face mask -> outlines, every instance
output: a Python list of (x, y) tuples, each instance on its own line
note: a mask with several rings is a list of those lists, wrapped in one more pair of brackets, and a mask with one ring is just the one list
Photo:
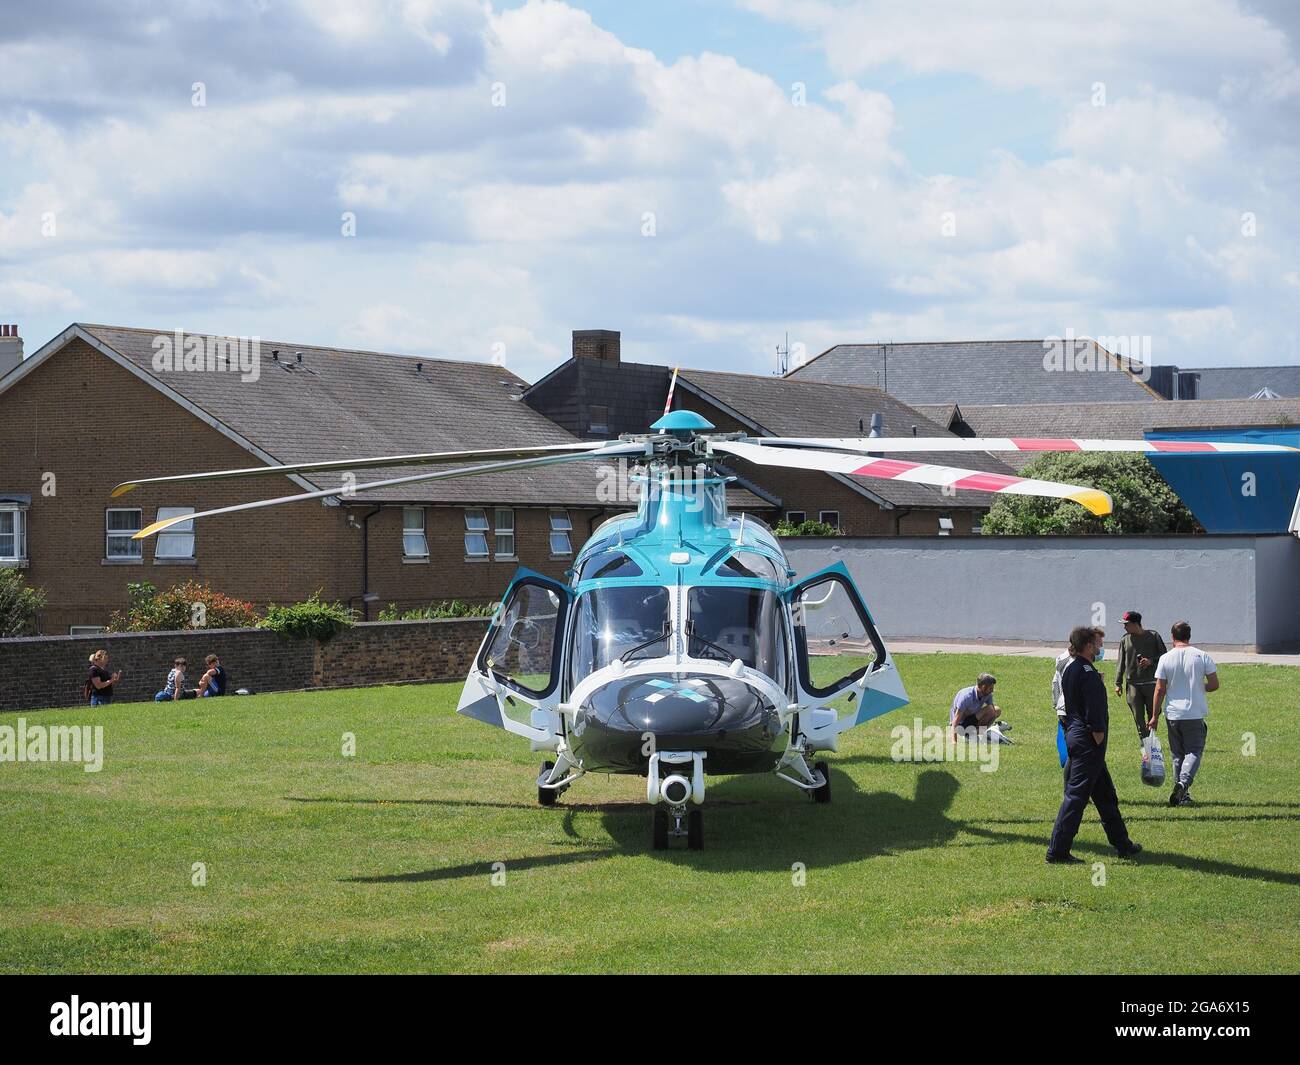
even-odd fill
[(1094, 661), (1098, 661), (1102, 660), (1105, 656), (1105, 651), (1104, 647), (1097, 649), (1095, 656)]

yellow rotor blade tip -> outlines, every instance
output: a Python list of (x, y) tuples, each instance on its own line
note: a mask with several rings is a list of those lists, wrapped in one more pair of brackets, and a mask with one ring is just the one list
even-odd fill
[(1098, 516), (1108, 515), (1113, 510), (1111, 497), (1103, 491), (1092, 489), (1087, 489), (1071, 494), (1069, 498), (1085, 507), (1091, 513)]
[(189, 520), (190, 515), (185, 515), (178, 518), (170, 518), (155, 522), (133, 534), (132, 540), (142, 540), (175, 524), (179, 521)]
[(127, 482), (117, 485), (111, 492), (111, 498), (117, 498), (131, 491), (137, 486), (135, 482)]

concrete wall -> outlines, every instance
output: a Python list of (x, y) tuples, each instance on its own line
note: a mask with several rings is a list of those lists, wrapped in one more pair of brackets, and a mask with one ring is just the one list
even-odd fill
[(1073, 625), (1093, 623), (1095, 613), (1115, 646), (1121, 633), (1120, 615), (1127, 609), (1140, 610), (1147, 625), (1166, 634), (1174, 620), (1190, 621), (1195, 643), (1207, 647), (1264, 651), (1300, 650), (1300, 540), (1289, 536), (1169, 537), (795, 538), (783, 541), (792, 565), (801, 576), (842, 560), (858, 583), (885, 639), (953, 639), (1061, 643)]
[(231, 689), (243, 687), (255, 692), (462, 679), (487, 630), (488, 618), (358, 624), (322, 646), (312, 641), (286, 639), (263, 629), (232, 629), (154, 633), (0, 639), (0, 711), (81, 704), (90, 654), (101, 647), (109, 652), (111, 669), (125, 672), (114, 694), (117, 701), (149, 700), (163, 686), (173, 658), (184, 655), (188, 662), (187, 685), (197, 685), (207, 653), (217, 653), (228, 672)]

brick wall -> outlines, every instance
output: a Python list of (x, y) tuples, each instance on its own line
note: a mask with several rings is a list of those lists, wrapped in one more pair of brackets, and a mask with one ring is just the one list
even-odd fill
[(191, 680), (197, 685), (207, 653), (217, 653), (227, 669), (231, 686), (256, 692), (462, 679), (487, 630), (488, 618), (359, 624), (321, 647), (311, 641), (291, 640), (265, 630), (235, 629), (157, 633), (0, 639), (0, 711), (80, 705), (90, 654), (103, 647), (110, 655), (110, 669), (125, 671), (115, 695), (119, 701), (148, 700), (163, 686), (173, 658), (183, 656), (188, 660)]

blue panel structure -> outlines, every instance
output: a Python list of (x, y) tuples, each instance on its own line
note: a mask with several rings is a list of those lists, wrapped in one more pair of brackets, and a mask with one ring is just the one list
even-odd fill
[[(1300, 454), (1257, 454), (1234, 456), (1182, 455), (1151, 455), (1152, 462), (1209, 533), (1285, 533), (1300, 489)], [(1279, 444), (1300, 448), (1300, 426), (1280, 426), (1276, 429), (1209, 429), (1147, 432), (1147, 440), (1198, 440)]]

